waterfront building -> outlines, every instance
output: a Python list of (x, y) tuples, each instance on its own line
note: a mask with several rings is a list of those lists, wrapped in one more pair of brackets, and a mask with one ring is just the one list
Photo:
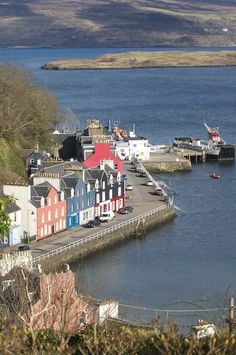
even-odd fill
[(87, 169), (96, 168), (100, 166), (100, 162), (105, 160), (113, 162), (113, 167), (118, 170), (121, 174), (123, 169), (122, 161), (111, 152), (109, 143), (96, 143), (94, 146), (94, 153), (90, 156), (83, 162), (83, 166)]
[(59, 193), (49, 182), (44, 182), (34, 186), (26, 184), (24, 185), (15, 184), (9, 185), (4, 185), (3, 188), (4, 193), (13, 195), (17, 200), (17, 202), (21, 209), (22, 213), (22, 226), (23, 238), (28, 240), (35, 239), (41, 239), (62, 231), (66, 229), (66, 201), (64, 198), (64, 192)]
[(94, 220), (94, 207), (95, 191), (91, 189), (90, 184), (85, 182), (81, 176), (80, 178), (76, 177), (69, 176), (61, 178), (62, 182), (62, 189), (65, 193), (66, 198), (67, 202), (67, 229), (74, 228), (86, 223), (90, 220)]
[(86, 181), (94, 188), (95, 192), (95, 201), (94, 205), (95, 209), (95, 217), (99, 216), (103, 213), (110, 211), (117, 211), (124, 206), (124, 201), (125, 197), (124, 192), (124, 181), (121, 180), (121, 173), (114, 169), (110, 165), (106, 164), (108, 161), (100, 161), (100, 167), (95, 169), (86, 169), (84, 173)]

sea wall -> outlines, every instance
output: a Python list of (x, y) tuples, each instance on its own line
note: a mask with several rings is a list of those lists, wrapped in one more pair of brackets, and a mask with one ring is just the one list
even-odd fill
[(70, 263), (77, 262), (81, 259), (98, 251), (112, 246), (119, 242), (129, 239), (133, 238), (137, 238), (145, 234), (149, 230), (174, 218), (176, 215), (175, 207), (173, 205), (152, 215), (144, 218), (138, 222), (131, 224), (109, 234), (100, 236), (100, 237), (94, 240), (89, 241), (82, 245), (78, 245), (78, 247), (65, 251), (59, 255), (51, 256), (50, 259), (45, 259), (39, 262), (41, 265), (44, 272), (54, 272), (59, 270), (63, 267), (64, 263)]
[(142, 163), (147, 170), (151, 173), (160, 172), (167, 172), (184, 171), (188, 171), (192, 169), (191, 161), (186, 159), (181, 159), (177, 160), (178, 159), (170, 161), (170, 160), (163, 161), (165, 160), (153, 160), (143, 161)]

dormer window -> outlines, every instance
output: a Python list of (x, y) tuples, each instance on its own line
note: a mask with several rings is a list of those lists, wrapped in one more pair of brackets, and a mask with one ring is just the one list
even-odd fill
[(41, 197), (40, 203), (41, 207), (45, 206), (45, 201), (44, 197)]
[(105, 189), (105, 181), (103, 181), (102, 184), (102, 188)]

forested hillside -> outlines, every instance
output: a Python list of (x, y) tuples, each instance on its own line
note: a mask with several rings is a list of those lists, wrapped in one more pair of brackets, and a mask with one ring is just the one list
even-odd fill
[(0, 185), (4, 182), (12, 180), (18, 176), (24, 176), (25, 166), (20, 154), (22, 148), (33, 148), (37, 145), (42, 149), (49, 149), (50, 145), (50, 140), (49, 135), (54, 129), (60, 117), (59, 107), (54, 97), (51, 93), (44, 89), (37, 87), (32, 74), (24, 69), (4, 65), (0, 65), (0, 142), (1, 146), (0, 163)]
[(64, 0), (8, 0), (0, 3), (0, 47), (18, 46), (45, 47), (139, 47), (171, 45), (236, 45), (236, 0), (180, 0), (176, 1), (172, 0), (76, 0), (72, 1)]

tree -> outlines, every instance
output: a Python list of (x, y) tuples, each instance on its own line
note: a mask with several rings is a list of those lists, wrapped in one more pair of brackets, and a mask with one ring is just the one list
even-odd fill
[(10, 231), (11, 221), (11, 220), (7, 211), (8, 206), (14, 201), (13, 197), (11, 196), (6, 196), (2, 195), (1, 197), (0, 195), (0, 240), (2, 240), (4, 236), (8, 235)]
[(45, 89), (37, 86), (33, 74), (25, 69), (7, 65), (0, 65), (0, 137), (4, 138), (8, 142), (17, 142), (22, 148), (31, 148), (39, 144), (39, 146), (47, 148), (50, 144), (50, 133), (54, 130), (57, 123), (60, 118), (60, 112), (58, 103), (52, 93)]
[(80, 123), (79, 119), (71, 109), (72, 108), (65, 108), (62, 113), (60, 122), (59, 122), (57, 126), (60, 132), (61, 131), (64, 133), (74, 133), (80, 129)]

